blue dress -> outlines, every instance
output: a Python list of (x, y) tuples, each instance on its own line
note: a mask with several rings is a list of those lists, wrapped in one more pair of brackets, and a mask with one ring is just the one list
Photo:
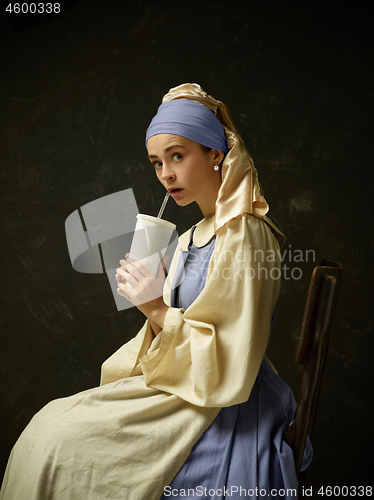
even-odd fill
[[(292, 391), (283, 379), (273, 371), (266, 359), (264, 358), (248, 401), (237, 405), (222, 408), (216, 418), (192, 449), (192, 452), (169, 486), (165, 489), (161, 499), (203, 498), (213, 500), (228, 498), (233, 499), (266, 497), (285, 500), (297, 498), (298, 485), (295, 470), (292, 450), (283, 440), (283, 434), (286, 427), (293, 418), (296, 404)], [(205, 247), (198, 248), (193, 245), (193, 228), (187, 252), (182, 252), (176, 275), (176, 281), (184, 267), (184, 278), (172, 294), (171, 299), (172, 306), (186, 309), (197, 297), (204, 287), (210, 259), (215, 245), (215, 235)], [(308, 466), (312, 458), (312, 447), (308, 439), (302, 466), (302, 471)]]

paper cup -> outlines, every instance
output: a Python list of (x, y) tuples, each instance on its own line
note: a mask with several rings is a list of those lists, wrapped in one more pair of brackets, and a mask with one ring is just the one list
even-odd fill
[(162, 219), (142, 214), (138, 214), (135, 230), (130, 250), (130, 257), (140, 262), (147, 267), (150, 272), (156, 276), (159, 268), (160, 261), (164, 256), (174, 230), (177, 227), (172, 223)]

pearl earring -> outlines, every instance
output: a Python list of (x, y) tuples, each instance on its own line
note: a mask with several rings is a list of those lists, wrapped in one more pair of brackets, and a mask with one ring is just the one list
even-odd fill
[(215, 171), (219, 170), (219, 165), (216, 163), (213, 168), (215, 169), (213, 170), (217, 170)]

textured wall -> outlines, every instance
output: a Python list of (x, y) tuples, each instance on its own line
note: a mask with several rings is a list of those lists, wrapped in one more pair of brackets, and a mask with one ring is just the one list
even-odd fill
[[(293, 362), (311, 270), (316, 263), (306, 251), (313, 250), (317, 262), (324, 256), (339, 260), (344, 265), (344, 278), (334, 324), (314, 437), (315, 458), (307, 475), (312, 486), (370, 484), (366, 452), (372, 441), (372, 352), (373, 312), (372, 295), (373, 263), (372, 162), (372, 51), (368, 13), (361, 2), (345, 1), (315, 2), (209, 1), (177, 7), (174, 2), (81, 0), (63, 15), (22, 30), (13, 19), (13, 30), (3, 24), (0, 47), (3, 78), (0, 91), (1, 287), (1, 342), (0, 363), (1, 473), (5, 467), (11, 447), (34, 413), (49, 401), (99, 384), (100, 364), (139, 329), (144, 319), (135, 308), (118, 313), (105, 275), (79, 274), (72, 269), (67, 249), (64, 225), (67, 216), (83, 204), (122, 189), (133, 188), (140, 212), (156, 215), (164, 194), (145, 155), (144, 132), (165, 91), (184, 82), (199, 82), (207, 92), (227, 103), (257, 167), (271, 209), (269, 215), (287, 236), (285, 263), (298, 279), (284, 279), (268, 354), (297, 395), (300, 372)], [(201, 218), (197, 205), (179, 209), (171, 199), (163, 216), (177, 223), (179, 234)], [(305, 261), (289, 262), (297, 249)]]

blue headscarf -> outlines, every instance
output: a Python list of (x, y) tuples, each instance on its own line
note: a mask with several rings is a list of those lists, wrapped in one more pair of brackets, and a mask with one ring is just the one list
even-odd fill
[(146, 144), (150, 137), (160, 134), (171, 134), (180, 136), (186, 138), (203, 145), (226, 153), (230, 150), (227, 145), (224, 128), (213, 112), (202, 104), (188, 99), (177, 99), (165, 102), (159, 106), (157, 113), (152, 120), (146, 132)]

